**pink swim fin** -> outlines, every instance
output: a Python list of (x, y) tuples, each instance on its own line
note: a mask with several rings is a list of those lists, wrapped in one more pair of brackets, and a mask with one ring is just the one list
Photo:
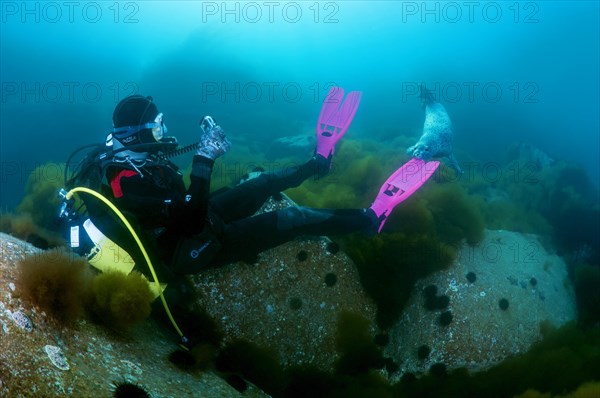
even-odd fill
[(316, 129), (317, 133), (317, 146), (316, 153), (321, 155), (327, 159), (334, 153), (335, 145), (342, 137), (345, 133), (350, 125), (355, 115), (361, 100), (362, 93), (358, 91), (349, 92), (344, 101), (344, 90), (340, 87), (332, 87), (324, 101), (319, 117)]
[(381, 221), (378, 230), (379, 233), (391, 213), (394, 207), (409, 197), (428, 180), (435, 171), (439, 165), (439, 161), (431, 161), (426, 163), (421, 159), (413, 158), (392, 174), (382, 186), (372, 205), (370, 207)]

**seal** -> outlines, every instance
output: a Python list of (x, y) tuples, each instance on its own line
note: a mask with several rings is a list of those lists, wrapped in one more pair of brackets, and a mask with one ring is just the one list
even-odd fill
[(422, 87), (421, 94), (425, 109), (425, 118), (422, 135), (417, 143), (407, 149), (407, 153), (417, 158), (427, 161), (433, 158), (446, 158), (449, 166), (455, 170), (458, 174), (462, 174), (463, 172), (452, 152), (453, 130), (452, 123), (443, 105), (435, 100), (433, 94), (429, 91)]

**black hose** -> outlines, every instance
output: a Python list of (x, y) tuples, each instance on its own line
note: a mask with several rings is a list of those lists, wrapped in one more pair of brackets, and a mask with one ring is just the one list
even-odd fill
[[(65, 186), (67, 185), (68, 177), (68, 173), (70, 166), (71, 161), (74, 156), (78, 153), (87, 148), (104, 146), (106, 145), (102, 144), (95, 143), (93, 144), (88, 144), (80, 147), (71, 153), (66, 162), (64, 173), (64, 182)], [(79, 165), (81, 164), (81, 160), (78, 164)]]
[(168, 159), (174, 157), (187, 153), (197, 148), (199, 144), (195, 143), (193, 143), (183, 147), (164, 153), (164, 157)]
[(157, 146), (163, 150), (159, 156), (164, 159), (168, 159), (185, 154), (197, 148), (198, 143), (193, 143), (177, 149), (173, 149), (177, 147), (177, 142), (168, 142), (166, 143), (150, 143), (133, 145), (124, 147), (114, 150), (111, 148), (107, 148), (105, 144), (100, 144), (98, 143), (85, 145), (78, 148), (68, 157), (65, 168), (64, 175), (64, 182), (65, 186), (69, 185), (68, 175), (71, 168), (71, 161), (78, 153), (85, 149), (93, 147), (97, 149), (76, 164), (78, 165), (74, 167), (72, 175), (76, 175), (86, 160), (90, 160), (88, 156), (93, 156), (95, 160), (100, 159), (112, 158), (117, 154), (123, 151), (129, 150), (139, 152), (156, 150)]

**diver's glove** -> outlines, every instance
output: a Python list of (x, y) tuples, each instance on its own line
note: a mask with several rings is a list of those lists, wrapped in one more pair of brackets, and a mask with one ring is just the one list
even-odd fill
[(227, 152), (231, 148), (231, 144), (221, 127), (215, 124), (211, 125), (206, 128), (203, 120), (201, 124), (203, 130), (201, 135), (196, 154), (212, 160), (214, 160)]

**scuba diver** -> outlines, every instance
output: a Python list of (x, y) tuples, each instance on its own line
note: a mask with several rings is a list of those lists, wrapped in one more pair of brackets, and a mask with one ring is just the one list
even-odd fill
[[(208, 115), (201, 120), (198, 145), (192, 144), (194, 149), (189, 188), (185, 184), (177, 166), (168, 160), (170, 154), (187, 151), (190, 146), (178, 149), (177, 139), (168, 136), (163, 114), (151, 97), (136, 95), (127, 97), (118, 103), (113, 114), (113, 128), (106, 140), (87, 156), (70, 179), (65, 178), (69, 193), (63, 190), (63, 214), (74, 214), (72, 192), (79, 191), (89, 217), (82, 225), (71, 226), (71, 246), (86, 256), (92, 265), (94, 251), (83, 250), (85, 240), (97, 249), (104, 241), (115, 242), (131, 257), (126, 274), (135, 267), (150, 280), (155, 279), (155, 297), (160, 296), (169, 314), (159, 281), (174, 285), (175, 297), (186, 287), (185, 275), (196, 274), (204, 268), (255, 258), (258, 253), (303, 235), (323, 236), (345, 234), (361, 231), (379, 232), (395, 206), (411, 195), (433, 174), (440, 162), (413, 158), (393, 173), (383, 185), (370, 207), (361, 209), (320, 209), (297, 206), (256, 214), (268, 198), (315, 176), (322, 177), (330, 171), (336, 144), (347, 130), (359, 106), (361, 92), (351, 92), (344, 98), (344, 89), (334, 86), (326, 97), (317, 122), (317, 145), (313, 156), (303, 164), (280, 171), (252, 173), (252, 177), (229, 189), (210, 192), (210, 180), (215, 160), (227, 152), (231, 145), (222, 128)], [(88, 238), (78, 232), (83, 229), (87, 232)], [(76, 185), (90, 186), (94, 189), (83, 188)]]
[(369, 208), (359, 209), (318, 209), (295, 206), (255, 215), (268, 198), (289, 188), (296, 187), (310, 177), (322, 177), (329, 172), (336, 143), (346, 132), (360, 103), (361, 92), (350, 92), (344, 101), (344, 89), (333, 87), (325, 100), (317, 128), (317, 147), (314, 154), (306, 163), (280, 171), (253, 173), (257, 176), (221, 192), (210, 195), (210, 180), (214, 162), (232, 147), (222, 128), (209, 115), (202, 120), (200, 137), (192, 162), (189, 188), (185, 187), (182, 175), (174, 164), (158, 156), (159, 152), (177, 145), (176, 138), (166, 136), (167, 129), (161, 113), (152, 98), (139, 95), (129, 96), (118, 103), (113, 114), (113, 131), (107, 136), (106, 145), (114, 154), (113, 159), (103, 167), (111, 201), (120, 209), (133, 217), (139, 228), (155, 242), (154, 246), (161, 261), (175, 274), (195, 274), (207, 265), (217, 265), (243, 260), (302, 235), (324, 236), (345, 234), (360, 231), (380, 231), (393, 208), (422, 185), (436, 169), (438, 162), (426, 163), (418, 159), (412, 159), (388, 179)]
[[(335, 145), (350, 124), (360, 101), (360, 92), (350, 93), (339, 110), (344, 90), (333, 88), (325, 105), (331, 104), (332, 115), (322, 115), (336, 120), (340, 126), (335, 134), (330, 134), (327, 125), (321, 128), (315, 153), (306, 163), (280, 171), (264, 172), (230, 189), (210, 195), (210, 179), (215, 159), (225, 154), (232, 146), (222, 128), (209, 117), (202, 119), (199, 141), (192, 163), (189, 188), (185, 188), (181, 174), (170, 164), (156, 161), (151, 145), (142, 151), (126, 150), (138, 144), (158, 144), (174, 140), (165, 136), (166, 130), (163, 117), (152, 98), (138, 95), (127, 97), (116, 106), (113, 116), (113, 130), (106, 143), (116, 149), (126, 148), (115, 155), (116, 162), (107, 168), (107, 176), (115, 206), (134, 215), (143, 230), (152, 231), (161, 259), (176, 274), (195, 274), (208, 264), (217, 265), (250, 258), (260, 252), (279, 245), (301, 235), (339, 235), (381, 227), (400, 198), (408, 197), (407, 192), (380, 192), (371, 208), (334, 210), (292, 206), (281, 210), (254, 215), (268, 198), (289, 188), (296, 187), (312, 176), (325, 176), (330, 169)], [(414, 165), (408, 170), (420, 183), (424, 182), (425, 170)], [(429, 166), (426, 171), (430, 175), (435, 169)], [(389, 179), (383, 187), (385, 191), (390, 183)]]

